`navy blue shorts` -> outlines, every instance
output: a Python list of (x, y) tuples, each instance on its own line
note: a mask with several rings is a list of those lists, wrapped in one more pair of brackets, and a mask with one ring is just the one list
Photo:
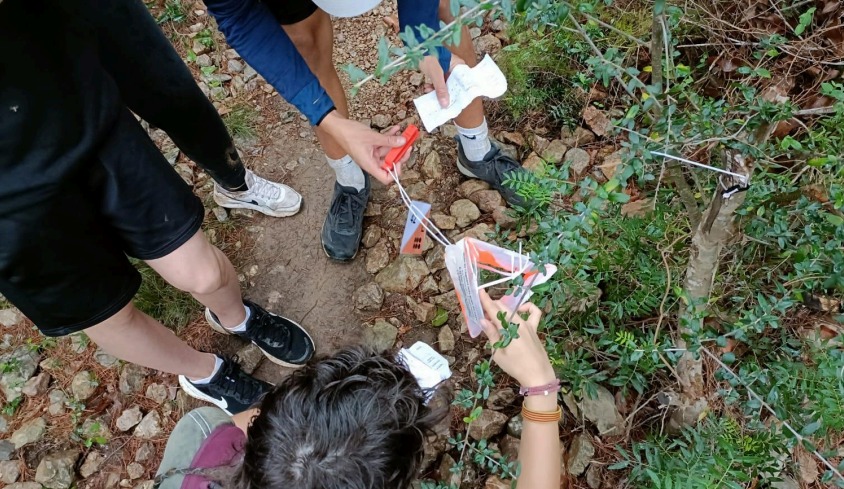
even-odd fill
[(319, 8), (310, 0), (262, 0), (273, 14), (280, 25), (289, 25), (297, 23), (306, 19), (312, 15)]

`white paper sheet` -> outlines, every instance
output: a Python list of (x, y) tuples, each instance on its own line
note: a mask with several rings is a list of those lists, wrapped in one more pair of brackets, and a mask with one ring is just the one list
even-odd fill
[[(403, 362), (414, 376), (422, 389), (432, 389), (452, 376), (447, 360), (438, 353), (431, 347), (425, 343), (421, 342), (417, 342), (409, 348), (402, 348), (399, 352), (398, 356), (399, 360)], [(433, 389), (428, 394), (428, 401), (433, 396)]]
[(450, 100), (450, 105), (445, 108), (441, 107), (434, 91), (413, 100), (426, 131), (430, 132), (457, 116), (477, 97), (484, 96), (491, 98), (499, 97), (505, 93), (507, 88), (507, 81), (504, 75), (488, 54), (474, 68), (470, 68), (466, 65), (459, 65), (454, 68), (447, 81)]

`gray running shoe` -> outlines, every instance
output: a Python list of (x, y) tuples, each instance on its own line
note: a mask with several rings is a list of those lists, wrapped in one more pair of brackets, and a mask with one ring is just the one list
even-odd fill
[(365, 174), (366, 184), (364, 189), (358, 191), (353, 188), (342, 186), (335, 182), (333, 199), (324, 223), (321, 235), (321, 240), (325, 253), (329, 258), (340, 261), (351, 261), (356, 255), (361, 241), (363, 216), (370, 194), (370, 175)]
[(500, 193), (505, 200), (511, 205), (524, 206), (526, 201), (513, 190), (504, 185), (503, 181), (507, 179), (512, 172), (520, 172), (525, 171), (519, 162), (504, 154), (493, 141), (491, 150), (487, 153), (481, 161), (469, 161), (465, 155), (459, 137), (455, 137), (458, 147), (458, 160), (457, 165), (459, 172), (468, 177), (483, 180)]

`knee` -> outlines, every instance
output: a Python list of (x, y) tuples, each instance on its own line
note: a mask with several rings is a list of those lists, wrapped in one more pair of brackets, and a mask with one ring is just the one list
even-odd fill
[(181, 288), (185, 291), (197, 295), (207, 295), (218, 291), (226, 284), (224, 268), (215, 261), (214, 263), (196, 270)]

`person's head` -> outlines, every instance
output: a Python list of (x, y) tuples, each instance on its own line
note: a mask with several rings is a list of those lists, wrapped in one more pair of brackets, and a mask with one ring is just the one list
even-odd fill
[(422, 455), (425, 436), (442, 414), (432, 413), (425, 404), (425, 395), (411, 373), (391, 357), (382, 356), (362, 347), (352, 347), (312, 363), (293, 373), (272, 390), (258, 406), (260, 411), (249, 428), (239, 479), (242, 487), (253, 489), (405, 489), (414, 477)]
[(314, 0), (314, 3), (321, 9), (331, 15), (337, 17), (352, 17), (361, 15), (371, 10), (380, 4), (382, 0)]

